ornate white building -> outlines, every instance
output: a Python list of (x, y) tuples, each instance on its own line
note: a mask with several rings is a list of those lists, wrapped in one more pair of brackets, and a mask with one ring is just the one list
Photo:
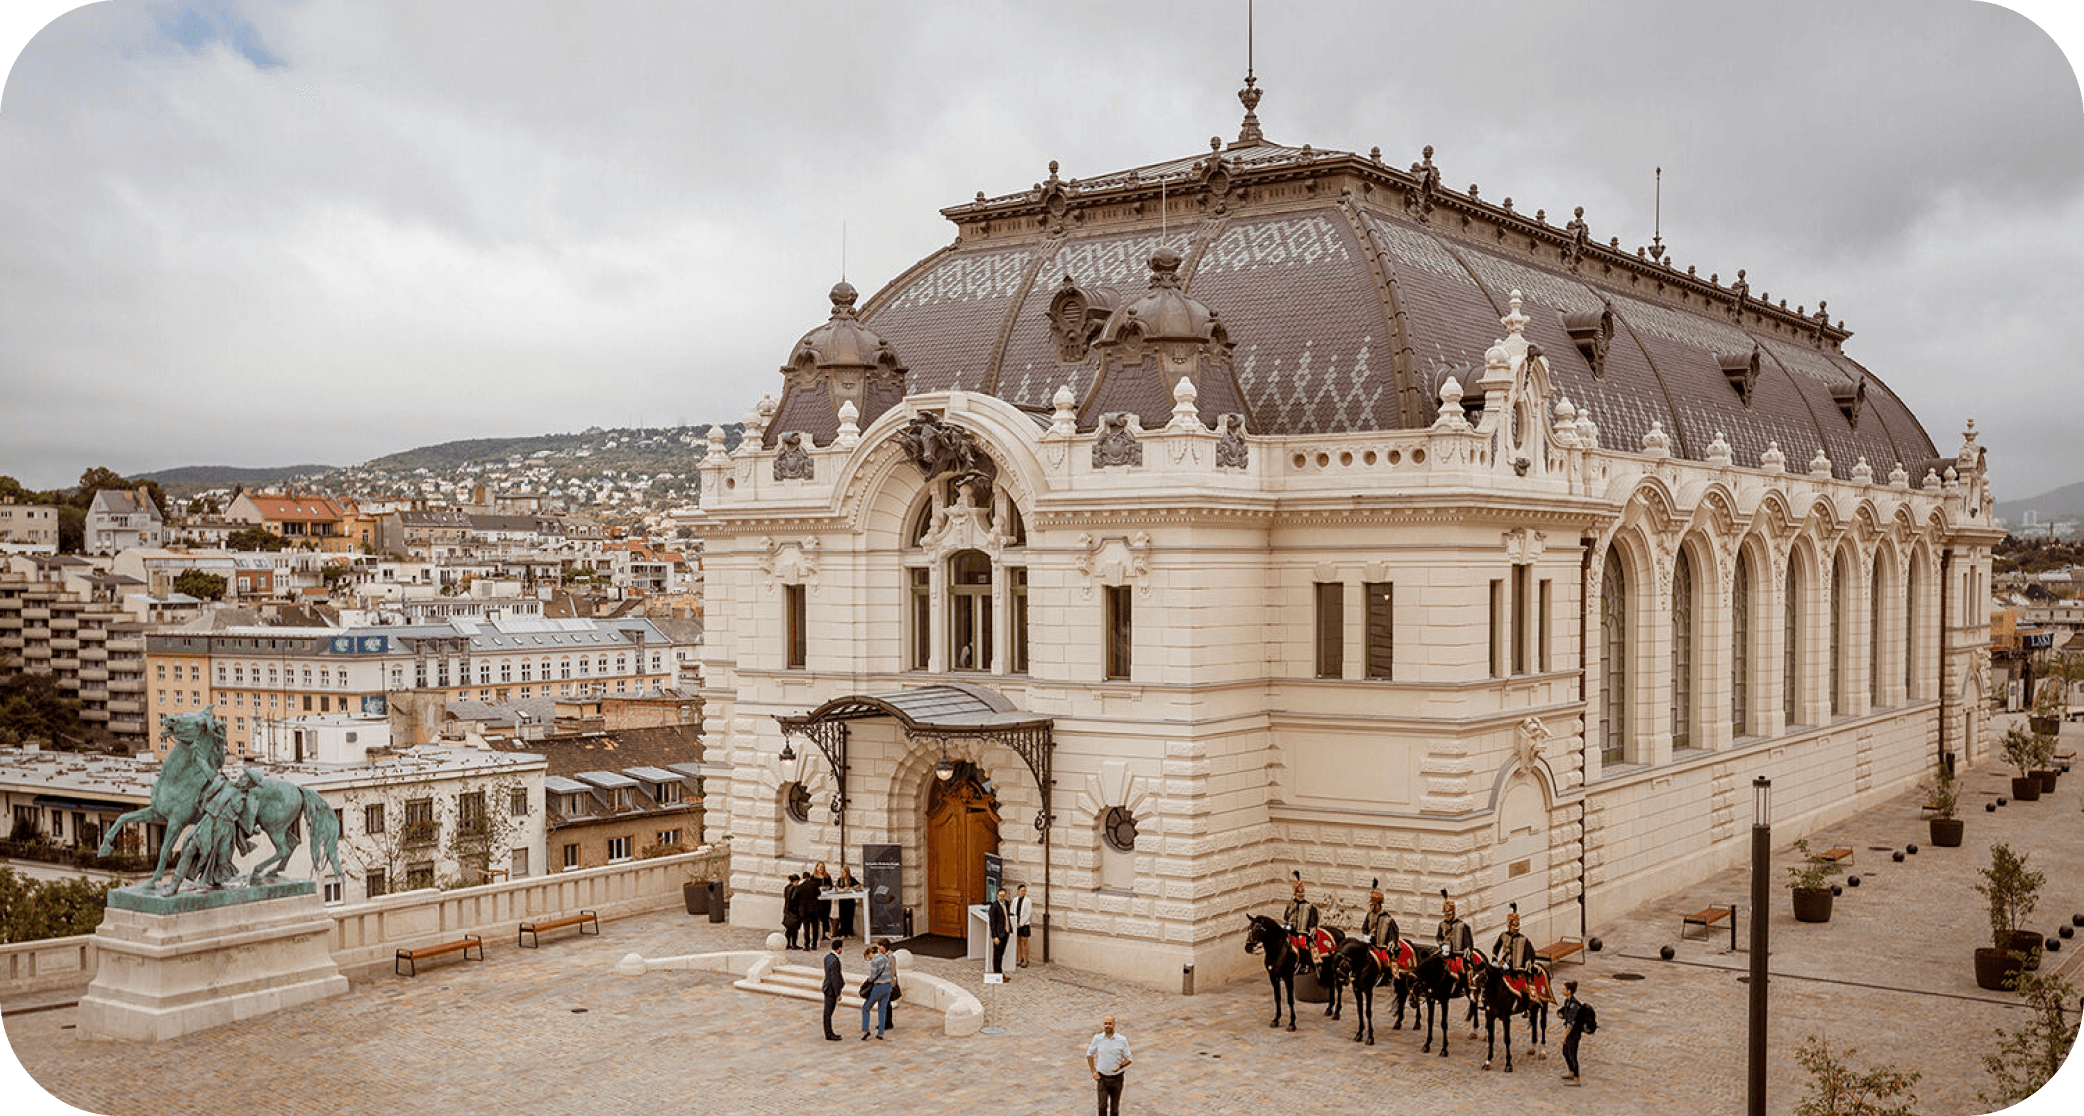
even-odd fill
[(1595, 242), (1580, 214), (1565, 225), (1442, 187), (1435, 165), (1267, 143), (1249, 111), (1239, 141), (1204, 154), (1079, 181), (1060, 179), (945, 209), (959, 236), (858, 308), (853, 287), (834, 287), (831, 320), (804, 336), (729, 455), (713, 430), (698, 525), (706, 550), (704, 691), (715, 831), (733, 834), (734, 922), (776, 925), (781, 881), (815, 859), (861, 867), (863, 844), (896, 844), (917, 932), (960, 933), (988, 850), (1047, 908), (1053, 958), (1157, 985), (1194, 963), (1205, 981), (1244, 973), (1242, 913), (1274, 909), (1298, 870), (1319, 899), (1358, 904), (1378, 876), (1407, 932), (1429, 933), (1444, 887), (1486, 936), (1516, 901), (1537, 944), (1571, 935), (1742, 857), (1755, 775), (1774, 780), (1777, 834), (1795, 836), (1927, 777), (1943, 756), (1981, 756), (1991, 498), (1972, 425), (1946, 458), (1882, 381), (1843, 355), (1844, 326), (1655, 258)]

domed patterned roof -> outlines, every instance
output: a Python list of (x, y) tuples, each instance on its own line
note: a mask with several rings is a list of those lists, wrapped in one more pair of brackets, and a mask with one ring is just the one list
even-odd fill
[(1101, 329), (1098, 341), (1102, 344), (1120, 342), (1132, 331), (1148, 341), (1222, 341), (1224, 329), (1215, 311), (1180, 291), (1177, 273), (1183, 261), (1179, 253), (1169, 247), (1160, 246), (1150, 258), (1151, 278), (1147, 292), (1113, 313)]
[(1581, 214), (1563, 225), (1442, 186), (1430, 154), (1404, 172), (1371, 155), (1256, 143), (1224, 149), (1218, 141), (1208, 153), (1083, 180), (1051, 178), (1029, 190), (944, 209), (961, 231), (956, 243), (907, 270), (865, 304), (860, 317), (909, 358), (908, 391), (967, 389), (1039, 409), (1065, 384), (1083, 404), (1093, 388), (1098, 365), (1091, 347), (1068, 343), (1049, 310), (1064, 291), (1133, 290), (1153, 256), (1178, 257), (1172, 280), (1110, 313), (1102, 330), (1228, 331), (1237, 383), (1256, 433), (1295, 435), (1424, 428), (1435, 417), (1439, 386), (1450, 376), (1475, 384), (1512, 290), (1524, 291), (1527, 337), (1545, 351), (1557, 388), (1596, 423), (1605, 445), (1632, 448), (1659, 425), (1679, 456), (1701, 461), (1719, 433), (1739, 466), (1756, 466), (1771, 443), (1799, 462), (1821, 449), (1844, 479), (1863, 457), (1878, 476), (1901, 464), (1917, 484), (1938, 454), (1917, 419), (1879, 379), (1842, 353), (1843, 324), (1754, 295), (1742, 272), (1731, 284), (1593, 239)]
[(815, 442), (826, 442), (838, 432), (840, 408), (848, 402), (854, 404), (856, 425), (866, 425), (903, 397), (905, 369), (894, 348), (856, 316), (857, 289), (843, 279), (830, 290), (832, 308), (829, 320), (807, 332), (795, 345), (783, 370), (786, 380), (783, 396), (765, 439), (770, 446), (786, 431), (810, 432)]

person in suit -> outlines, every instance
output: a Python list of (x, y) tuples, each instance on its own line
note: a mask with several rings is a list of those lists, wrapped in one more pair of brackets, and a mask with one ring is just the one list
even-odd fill
[(1011, 907), (1017, 944), (1017, 967), (1028, 967), (1030, 960), (1030, 951), (1032, 903), (1027, 893), (1027, 888), (1024, 884), (1019, 886)]
[(789, 949), (798, 949), (798, 937), (801, 926), (801, 875), (792, 873), (789, 877), (781, 899), (783, 927)]
[(839, 1041), (842, 1037), (833, 1029), (832, 1018), (844, 987), (841, 958), (843, 940), (835, 936), (829, 940), (829, 950), (825, 956), (822, 987), (823, 1001), (822, 1019), (824, 1038), (829, 1041)]
[(1013, 923), (1012, 914), (1006, 890), (1001, 888), (997, 891), (995, 900), (989, 907), (989, 930), (992, 944), (991, 959), (991, 972), (1003, 975), (1003, 956), (1010, 936)]
[(813, 872), (805, 876), (798, 896), (799, 912), (805, 949), (814, 949), (819, 945), (824, 930), (826, 903), (820, 896), (823, 888), (830, 886), (830, 878), (821, 862)]

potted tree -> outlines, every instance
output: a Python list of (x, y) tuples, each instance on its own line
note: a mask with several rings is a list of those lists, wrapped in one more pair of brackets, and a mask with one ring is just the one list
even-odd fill
[(2002, 842), (1992, 847), (1990, 867), (1980, 870), (1983, 882), (1973, 885), (1986, 900), (1993, 945), (1976, 949), (1975, 957), (1977, 986), (1991, 990), (2005, 990), (2014, 986), (2021, 970), (2031, 965), (2037, 968), (2040, 943), (2038, 934), (2021, 928), (2037, 904), (2038, 892), (2045, 880), (2044, 874), (2027, 868), (2025, 856), (2017, 854)]
[(1927, 804), (1932, 813), (1928, 823), (1930, 844), (1935, 847), (1959, 847), (1963, 840), (1965, 824), (1958, 816), (1960, 784), (1951, 766), (1942, 763), (1933, 781), (1922, 788), (1927, 796)]
[(2038, 780), (2043, 794), (2051, 794), (2055, 789), (2059, 772), (2054, 758), (2058, 741), (2054, 734), (2037, 732), (2033, 734), (2035, 759), (2033, 773)]
[(1794, 848), (1801, 856), (1801, 863), (1788, 867), (1789, 879), (1787, 885), (1792, 893), (1794, 917), (1800, 922), (1821, 923), (1830, 921), (1833, 903), (1833, 893), (1829, 878), (1843, 870), (1839, 864), (1813, 854), (1807, 839), (1794, 841)]
[(2039, 748), (2034, 736), (2015, 725), (2007, 730), (2001, 741), (2001, 749), (2007, 763), (2019, 772), (2011, 781), (2012, 797), (2018, 801), (2036, 801), (2040, 794), (2040, 779), (2031, 772), (2038, 759)]
[(2064, 698), (2065, 679), (2060, 676), (2045, 678), (2038, 683), (2029, 719), (2029, 727), (2034, 734), (2053, 736), (2058, 733), (2065, 705)]

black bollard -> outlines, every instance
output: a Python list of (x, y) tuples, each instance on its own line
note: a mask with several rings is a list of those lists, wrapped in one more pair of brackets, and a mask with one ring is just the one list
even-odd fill
[(1847, 885), (1856, 888), (1861, 885), (1861, 877), (1857, 875), (1848, 876)]
[(1986, 812), (1995, 812), (1997, 808), (1997, 804), (1993, 802), (1994, 803), (1986, 803)]
[(2084, 927), (2084, 913), (2072, 914), (2071, 925), (2078, 927)]
[(2073, 937), (2075, 931), (2074, 927), (2068, 925), (2064, 925), (2060, 927), (2058, 932), (2060, 937), (2066, 939)]
[(1834, 896), (1842, 896), (1843, 892), (1843, 886), (1838, 884), (1833, 884), (1831, 889)]
[(1675, 957), (1675, 949), (1669, 945), (1665, 945), (1660, 948), (1659, 955), (1662, 960), (1669, 961)]
[[(1588, 947), (1591, 952), (1600, 952), (1603, 948), (1603, 940), (1598, 937), (1592, 937), (1588, 943)], [(2079, 925), (2084, 925), (2084, 922), (2080, 922)]]
[(1892, 861), (1898, 863), (1902, 863), (1906, 857), (1904, 851), (1896, 851), (1892, 853)]
[(2061, 950), (2061, 939), (2058, 937), (2049, 937), (2044, 940), (2044, 946), (2046, 950), (2052, 952)]
[(1919, 846), (1913, 843), (1908, 845), (1905, 850), (1909, 855), (1916, 855), (1919, 851)]

